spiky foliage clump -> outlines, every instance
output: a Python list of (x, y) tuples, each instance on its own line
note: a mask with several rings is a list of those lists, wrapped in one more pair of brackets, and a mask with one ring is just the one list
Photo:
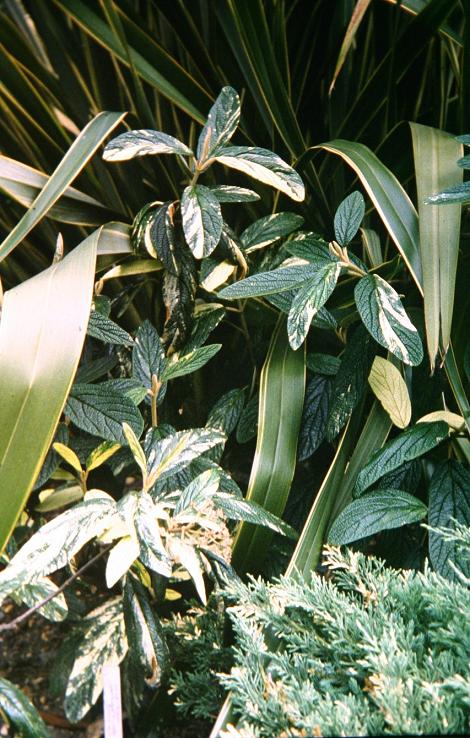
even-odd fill
[(230, 609), (236, 635), (235, 664), (230, 674), (223, 678), (223, 684), (231, 690), (236, 714), (241, 718), (236, 730), (233, 726), (224, 735), (262, 738), (322, 735), (460, 734), (469, 732), (470, 682), (468, 672), (470, 652), (470, 626), (465, 615), (470, 605), (470, 590), (425, 569), (424, 573), (400, 572), (386, 567), (381, 561), (352, 552), (342, 553), (334, 547), (326, 550), (327, 577), (313, 576), (310, 584), (285, 577), (268, 584), (254, 579), (247, 585), (238, 582), (230, 583), (229, 596), (237, 602)]

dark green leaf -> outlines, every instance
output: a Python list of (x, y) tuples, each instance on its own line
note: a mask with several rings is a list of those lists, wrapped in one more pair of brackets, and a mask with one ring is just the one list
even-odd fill
[(307, 386), (298, 447), (298, 460), (302, 461), (308, 458), (313, 454), (320, 444), (325, 436), (328, 418), (332, 386), (332, 380), (327, 377), (321, 376), (315, 376)]
[(247, 253), (260, 249), (291, 233), (301, 227), (304, 221), (303, 217), (290, 212), (283, 212), (266, 216), (257, 220), (246, 229), (243, 232), (240, 237), (243, 248)]
[(255, 192), (249, 189), (230, 185), (220, 185), (216, 186), (208, 187), (220, 203), (229, 203), (250, 202), (259, 200), (260, 196)]
[(148, 129), (142, 129), (126, 132), (111, 140), (106, 146), (103, 153), (103, 158), (108, 161), (121, 161), (144, 155), (167, 154), (177, 154), (185, 156), (193, 156), (193, 152), (184, 144), (172, 136), (161, 132)]
[(19, 735), (22, 738), (50, 738), (50, 735), (41, 717), (35, 708), (20, 689), (3, 677), (0, 677), (0, 714), (4, 716), (15, 732), (15, 735)]
[(234, 146), (225, 148), (215, 159), (226, 166), (240, 171), (264, 183), (276, 188), (296, 201), (303, 201), (305, 194), (303, 182), (297, 172), (273, 152), (263, 148), (251, 147)]
[(291, 289), (291, 288), (300, 286), (316, 275), (317, 270), (315, 267), (306, 265), (295, 265), (293, 266), (281, 267), (270, 272), (264, 272), (250, 276), (221, 290), (217, 296), (227, 299), (245, 298), (273, 294)]
[(421, 479), (421, 464), (419, 459), (414, 459), (404, 463), (397, 468), (381, 477), (377, 484), (380, 488), (385, 489), (393, 488), (403, 490), (413, 495)]
[(364, 327), (359, 325), (347, 342), (333, 386), (330, 413), (327, 428), (327, 439), (332, 440), (339, 432), (360, 400), (367, 386), (367, 381), (375, 354), (375, 346), (374, 342)]
[(88, 335), (105, 343), (128, 346), (133, 346), (134, 342), (130, 335), (116, 323), (95, 310), (91, 312), (87, 330)]
[(143, 428), (143, 419), (135, 404), (130, 399), (119, 393), (101, 385), (83, 384), (75, 384), (68, 399), (64, 412), (77, 427), (86, 432), (109, 441), (115, 441), (124, 446), (126, 442), (122, 429), (122, 423), (127, 422), (132, 428), (137, 436), (141, 435)]
[(181, 201), (181, 214), (185, 239), (195, 258), (199, 259), (209, 256), (218, 244), (221, 235), (223, 223), (219, 201), (210, 189), (202, 185), (192, 185), (185, 188)]
[(116, 355), (112, 354), (111, 355), (98, 358), (81, 365), (78, 370), (75, 377), (75, 381), (79, 383), (92, 383), (113, 369), (116, 365), (118, 360)]
[(406, 461), (417, 458), (421, 456), (439, 444), (448, 434), (448, 425), (442, 421), (432, 423), (419, 423), (400, 434), (385, 445), (373, 455), (369, 463), (362, 469), (357, 478), (355, 491), (356, 495), (360, 495), (381, 477), (399, 467)]
[(441, 192), (430, 196), (425, 200), (425, 204), (441, 204), (462, 203), (462, 204), (470, 202), (470, 182), (466, 182), (461, 185), (454, 186), (444, 190)]
[(138, 380), (131, 378), (117, 378), (100, 383), (100, 386), (105, 388), (105, 389), (120, 393), (130, 399), (135, 405), (139, 405), (144, 400), (147, 395), (147, 389)]
[[(447, 528), (454, 529), (456, 522), (470, 527), (470, 470), (451, 458), (439, 465), (433, 475), (429, 490), (429, 514), (428, 519), (429, 525), (435, 528)], [(451, 561), (465, 576), (470, 577), (470, 562), (467, 556), (463, 555), (455, 541), (447, 540), (436, 531), (429, 530), (429, 556), (434, 569), (444, 576), (451, 580), (457, 580), (457, 574), (450, 564)]]
[(340, 513), (334, 522), (328, 534), (328, 544), (343, 545), (374, 534), (381, 531), (400, 527), (420, 520), (426, 516), (427, 508), (419, 499), (400, 490), (392, 489), (371, 492), (352, 502)]
[(248, 402), (241, 413), (236, 432), (236, 438), (238, 443), (245, 443), (255, 437), (257, 433), (258, 414), (259, 396), (255, 394)]
[(193, 322), (193, 315), (197, 282), (196, 262), (192, 254), (183, 242), (177, 239), (175, 245), (176, 261), (178, 265), (178, 273), (177, 277), (165, 270), (163, 284), (163, 299), (166, 310), (166, 318), (164, 328), (163, 341), (168, 353), (180, 349), (186, 341)]
[(127, 575), (123, 596), (123, 608), (126, 634), (129, 647), (129, 658), (134, 661), (137, 667), (135, 672), (148, 686), (157, 687), (160, 683), (167, 669), (169, 653), (161, 624), (152, 607), (146, 590), (134, 576)]
[(329, 376), (335, 376), (339, 369), (341, 362), (339, 358), (328, 354), (318, 353), (309, 353), (306, 357), (306, 365), (312, 372)]
[(238, 422), (244, 405), (245, 397), (245, 389), (232, 389), (221, 397), (212, 408), (210, 412), (206, 423), (207, 427), (215, 428), (223, 432), (227, 437), (231, 434)]
[(288, 316), (287, 328), (290, 345), (294, 350), (298, 349), (305, 339), (314, 315), (326, 302), (335, 288), (341, 269), (339, 262), (330, 262), (324, 267), (318, 268), (315, 273), (299, 291), (293, 299)]
[(334, 216), (334, 227), (336, 240), (341, 246), (345, 246), (351, 242), (358, 230), (364, 217), (365, 211), (365, 205), (363, 196), (359, 191), (355, 191), (341, 202)]
[(43, 464), (40, 472), (33, 489), (37, 490), (46, 483), (59, 464), (60, 460), (59, 456), (53, 447), (53, 443), (60, 443), (67, 445), (69, 436), (68, 429), (64, 423), (60, 423), (57, 428), (57, 430)]
[(212, 344), (195, 349), (191, 352), (178, 356), (172, 355), (171, 359), (167, 360), (162, 375), (162, 381), (166, 381), (192, 373), (203, 367), (221, 348), (223, 344)]
[(170, 201), (165, 203), (155, 211), (154, 215), (149, 224), (144, 236), (144, 242), (147, 249), (151, 256), (158, 257), (168, 271), (175, 276), (179, 274), (179, 269), (176, 257), (176, 246), (174, 216), (174, 203)]
[(64, 705), (66, 714), (70, 721), (76, 722), (82, 719), (99, 697), (103, 688), (103, 668), (109, 660), (119, 664), (125, 656), (128, 648), (122, 610), (122, 600), (120, 596), (107, 601), (87, 615), (83, 622), (87, 629), (77, 649), (75, 661), (68, 681)]
[(183, 350), (184, 354), (189, 353), (203, 345), (210, 334), (217, 326), (225, 315), (225, 310), (220, 304), (206, 304), (197, 307), (194, 316), (194, 320), (190, 336)]
[(290, 526), (255, 502), (250, 500), (234, 498), (232, 495), (216, 494), (213, 499), (215, 505), (221, 509), (229, 519), (244, 521), (257, 525), (267, 527), (290, 538), (297, 539), (297, 534)]
[(338, 259), (331, 254), (326, 243), (322, 239), (313, 237), (307, 235), (301, 239), (295, 239), (288, 241), (284, 244), (284, 249), (293, 256), (302, 259), (306, 260), (319, 266), (326, 266), (324, 265)]
[(227, 86), (222, 89), (210, 110), (207, 121), (199, 137), (197, 148), (198, 165), (201, 166), (211, 158), (221, 151), (224, 146), (230, 139), (238, 126), (240, 115), (240, 102), (238, 94), (233, 88)]
[[(148, 320), (145, 320), (139, 328), (136, 334), (132, 357), (133, 363), (132, 369), (134, 378), (143, 386), (149, 390), (152, 386), (152, 376), (155, 375), (159, 381), (161, 378), (166, 359), (160, 338), (156, 330)], [(162, 385), (158, 397), (159, 403), (163, 399), (166, 389), (166, 385)]]
[(366, 327), (378, 343), (386, 348), (406, 364), (417, 365), (421, 363), (423, 356), (423, 350), (421, 340), (417, 331), (411, 322), (402, 305), (400, 298), (393, 288), (378, 275), (369, 274), (361, 279), (355, 287), (355, 300), (358, 311)]

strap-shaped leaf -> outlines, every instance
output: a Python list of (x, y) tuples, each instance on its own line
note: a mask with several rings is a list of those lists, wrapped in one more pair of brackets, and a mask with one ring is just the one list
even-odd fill
[(394, 289), (377, 274), (369, 274), (361, 279), (355, 286), (355, 299), (357, 308), (365, 326), (377, 342), (386, 348), (406, 364), (417, 365), (423, 360), (423, 350), (421, 340), (417, 331), (405, 311), (398, 295)]
[(157, 131), (149, 129), (141, 129), (127, 132), (122, 134), (108, 142), (103, 153), (103, 158), (108, 161), (124, 161), (138, 156), (162, 154), (176, 154), (186, 156), (193, 156), (192, 150), (173, 136)]
[(124, 114), (104, 112), (99, 114), (85, 126), (58, 166), (34, 201), (33, 205), (23, 216), (16, 226), (8, 235), (0, 246), (0, 260), (4, 259), (26, 236), (62, 195), (86, 164), (101, 144), (104, 139), (119, 123), (123, 119)]
[(9, 724), (14, 727), (17, 734), (27, 738), (50, 738), (48, 730), (40, 715), (36, 709), (21, 690), (7, 679), (0, 677), (0, 711), (6, 718)]
[(359, 191), (355, 191), (341, 202), (334, 216), (334, 227), (336, 240), (341, 246), (345, 246), (350, 243), (358, 231), (365, 214), (365, 205), (363, 196)]
[(419, 423), (405, 431), (389, 442), (373, 455), (369, 463), (362, 469), (357, 478), (355, 490), (355, 495), (360, 495), (381, 477), (397, 468), (407, 461), (420, 457), (439, 444), (448, 434), (448, 425), (442, 421), (432, 423)]
[(305, 189), (302, 181), (297, 172), (273, 152), (262, 148), (233, 146), (224, 148), (222, 153), (213, 158), (226, 166), (242, 172), (260, 181), (277, 189), (296, 201), (303, 201), (305, 196)]
[(407, 387), (405, 382), (398, 368), (389, 361), (381, 357), (376, 356), (368, 380), (372, 390), (395, 425), (400, 428), (404, 428), (409, 424), (411, 417), (411, 404)]
[(304, 221), (303, 217), (294, 213), (282, 212), (262, 217), (257, 220), (245, 229), (240, 237), (243, 248), (247, 253), (263, 248), (281, 238), (288, 235), (302, 226)]
[(154, 687), (158, 686), (167, 668), (169, 654), (162, 627), (151, 605), (147, 592), (137, 579), (128, 575), (124, 589), (123, 608), (127, 640), (129, 645), (129, 656), (135, 663), (137, 667), (136, 671), (149, 686)]
[[(446, 528), (455, 529), (456, 523), (470, 526), (470, 473), (467, 467), (450, 458), (438, 466), (433, 475), (429, 490), (429, 525), (435, 528)], [(465, 576), (470, 576), (470, 561), (463, 551), (459, 549), (456, 541), (448, 540), (436, 531), (429, 530), (429, 554), (432, 565), (439, 573), (451, 580), (458, 579), (455, 569), (451, 566), (451, 562), (463, 572)]]
[(76, 370), (83, 344), (90, 308), (97, 248), (101, 231), (97, 231), (61, 261), (5, 294), (0, 331), (0, 369), (1, 385), (0, 422), (0, 485), (2, 497), (2, 513), (0, 517), (0, 551), (5, 544), (38, 474), (51, 442)]
[(181, 214), (185, 239), (195, 258), (199, 259), (209, 256), (218, 244), (222, 231), (223, 221), (219, 201), (209, 188), (199, 185), (185, 187), (181, 201)]
[(329, 264), (316, 270), (315, 275), (302, 287), (294, 298), (288, 316), (287, 328), (290, 345), (295, 351), (302, 344), (306, 337), (315, 314), (329, 298), (335, 287), (341, 270), (340, 262), (330, 262)]
[(200, 134), (197, 147), (198, 166), (202, 166), (206, 161), (216, 155), (230, 139), (238, 126), (240, 115), (240, 100), (238, 94), (233, 88), (227, 86), (222, 89), (210, 110), (207, 121)]
[(307, 265), (293, 265), (279, 268), (269, 272), (263, 272), (250, 276), (223, 289), (218, 294), (218, 296), (227, 299), (247, 298), (273, 294), (289, 290), (294, 287), (300, 286), (315, 276), (317, 270), (315, 267)]
[(121, 394), (101, 385), (85, 384), (74, 384), (65, 409), (65, 413), (75, 425), (86, 432), (109, 441), (114, 441), (123, 445), (126, 441), (122, 428), (124, 422), (128, 423), (139, 437), (143, 430), (143, 419), (135, 404), (128, 398)]
[(110, 661), (118, 665), (124, 658), (128, 649), (128, 644), (126, 636), (122, 608), (122, 598), (119, 596), (108, 601), (88, 614), (82, 623), (87, 629), (76, 650), (75, 661), (68, 680), (64, 704), (66, 715), (70, 721), (76, 722), (83, 718), (92, 706), (98, 699), (103, 689), (103, 667)]
[(427, 513), (427, 506), (417, 498), (401, 490), (392, 489), (371, 492), (352, 502), (337, 516), (328, 534), (328, 543), (335, 545), (343, 545), (385, 530), (397, 528), (423, 519)]

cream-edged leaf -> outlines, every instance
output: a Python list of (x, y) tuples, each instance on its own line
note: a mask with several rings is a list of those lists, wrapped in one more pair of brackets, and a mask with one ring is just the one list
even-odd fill
[(137, 540), (131, 536), (125, 536), (119, 540), (111, 550), (107, 561), (105, 574), (106, 578), (106, 583), (109, 588), (113, 587), (125, 574), (139, 556), (140, 549)]
[(106, 146), (103, 153), (103, 158), (107, 161), (124, 161), (138, 156), (162, 154), (177, 154), (185, 156), (193, 156), (192, 150), (173, 136), (157, 131), (149, 129), (142, 129), (126, 132), (111, 140)]
[(223, 221), (219, 201), (210, 189), (202, 185), (193, 185), (185, 188), (181, 201), (181, 214), (185, 239), (195, 258), (201, 259), (210, 255), (219, 242), (222, 231)]

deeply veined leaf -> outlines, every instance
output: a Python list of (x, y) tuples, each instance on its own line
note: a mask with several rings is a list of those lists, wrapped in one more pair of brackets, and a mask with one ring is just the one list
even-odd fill
[(358, 496), (385, 474), (397, 468), (406, 461), (420, 457), (439, 444), (448, 434), (448, 426), (442, 422), (422, 423), (413, 426), (399, 435), (374, 454), (368, 464), (362, 469), (357, 478), (355, 491)]
[(161, 479), (182, 470), (192, 461), (203, 453), (217, 444), (225, 442), (227, 436), (216, 429), (206, 428), (178, 432), (156, 442), (149, 451), (148, 458), (149, 477), (156, 479)]
[(197, 509), (199, 505), (212, 498), (219, 488), (220, 482), (220, 476), (217, 470), (213, 469), (209, 469), (197, 476), (185, 487), (177, 501), (174, 511), (174, 517), (185, 511), (191, 506)]
[(232, 389), (223, 395), (212, 408), (208, 416), (206, 425), (211, 428), (215, 428), (223, 432), (228, 436), (234, 429), (238, 422), (244, 405), (245, 393), (245, 389)]
[[(132, 369), (133, 375), (142, 385), (148, 389), (152, 389), (152, 378), (154, 374), (160, 381), (166, 360), (160, 337), (150, 321), (145, 320), (139, 327), (135, 337), (135, 343), (132, 356)], [(164, 397), (167, 385), (163, 384), (158, 393), (158, 401), (161, 402)]]
[(192, 150), (173, 136), (157, 131), (149, 129), (140, 129), (126, 132), (111, 140), (106, 146), (103, 153), (103, 158), (107, 161), (124, 161), (138, 156), (162, 154), (176, 154), (184, 156), (193, 156)]
[(328, 536), (328, 543), (335, 545), (343, 545), (385, 530), (397, 528), (423, 519), (427, 513), (427, 507), (417, 498), (401, 490), (388, 489), (373, 491), (350, 503), (338, 516), (331, 527)]
[(179, 274), (179, 268), (177, 260), (177, 255), (176, 238), (174, 220), (174, 203), (170, 201), (161, 206), (154, 214), (144, 234), (144, 243), (150, 255), (155, 258), (159, 258), (167, 271), (176, 276)]
[(82, 467), (79, 459), (73, 450), (69, 448), (65, 445), (61, 443), (54, 443), (53, 448), (66, 462), (80, 474), (82, 471)]
[(89, 540), (100, 535), (109, 524), (115, 513), (115, 506), (112, 498), (100, 498), (85, 501), (66, 511), (43, 526), (24, 544), (11, 560), (9, 566), (0, 573), (0, 587), (3, 582), (9, 582), (12, 576), (19, 576), (23, 583), (45, 576), (65, 566)]
[(245, 443), (255, 437), (257, 433), (258, 410), (259, 400), (258, 396), (255, 394), (246, 404), (241, 413), (236, 432), (236, 438), (238, 443)]
[(203, 345), (210, 334), (217, 326), (223, 318), (225, 314), (225, 310), (221, 304), (216, 303), (208, 304), (196, 305), (192, 329), (188, 340), (184, 347), (183, 354), (189, 353)]
[(0, 711), (5, 717), (9, 724), (15, 729), (16, 733), (24, 738), (50, 738), (48, 730), (39, 713), (21, 690), (7, 679), (0, 677)]
[(365, 205), (363, 196), (359, 191), (355, 191), (341, 202), (334, 216), (334, 228), (336, 241), (342, 246), (348, 245), (352, 240), (358, 231), (365, 214)]
[(130, 399), (135, 405), (139, 405), (148, 394), (147, 388), (142, 386), (142, 385), (138, 380), (131, 378), (118, 378), (112, 379), (100, 383), (101, 386), (124, 395)]
[(310, 265), (293, 265), (279, 268), (269, 272), (263, 272), (250, 276), (223, 289), (218, 294), (218, 296), (225, 299), (241, 299), (272, 294), (285, 291), (295, 287), (300, 286), (315, 276), (317, 269)]
[(428, 351), (432, 370), (438, 353), (440, 336), (442, 340), (442, 347), (445, 354), (449, 344), (452, 319), (459, 246), (461, 209), (459, 204), (449, 204), (443, 208), (427, 202), (426, 198), (436, 192), (462, 183), (463, 173), (456, 163), (456, 159), (462, 154), (462, 145), (446, 132), (411, 122), (418, 202), (421, 259), (423, 275), (424, 307)]
[(452, 187), (450, 187), (443, 191), (429, 196), (425, 201), (426, 204), (438, 205), (463, 204), (470, 202), (470, 182), (464, 182), (463, 184)]
[(201, 259), (210, 255), (219, 242), (222, 231), (223, 221), (219, 202), (211, 190), (202, 185), (193, 185), (185, 188), (181, 201), (181, 214), (185, 239), (195, 258)]
[(359, 143), (338, 139), (329, 142), (318, 147), (340, 156), (347, 162), (357, 174), (396, 246), (403, 258), (420, 291), (422, 292), (422, 274), (419, 247), (418, 218), (412, 202), (392, 172), (384, 166), (373, 152), (366, 146)]
[(124, 659), (128, 649), (122, 609), (122, 598), (118, 596), (108, 601), (88, 614), (84, 619), (83, 624), (87, 629), (77, 648), (75, 660), (67, 685), (64, 705), (66, 715), (70, 721), (76, 722), (83, 718), (99, 697), (103, 689), (103, 669), (107, 662), (118, 664)]
[(0, 372), (2, 401), (0, 405), (0, 487), (2, 491), (2, 514), (0, 518), (0, 551), (4, 546), (27, 499), (52, 440), (76, 370), (83, 345), (90, 308), (97, 247), (101, 231), (97, 231), (61, 261), (5, 294), (0, 329)]
[(251, 500), (237, 498), (231, 495), (223, 494), (216, 494), (214, 498), (214, 503), (223, 511), (227, 518), (237, 520), (248, 522), (252, 524), (266, 527), (276, 532), (293, 539), (297, 539), (297, 534), (294, 529), (279, 518), (268, 511), (262, 506)]
[(123, 118), (125, 114), (102, 112), (87, 124), (68, 151), (37, 197), (34, 202), (15, 227), (8, 235), (0, 246), (0, 260), (5, 258), (27, 235), (62, 195), (71, 183), (83, 168), (108, 134), (116, 127)]
[(299, 461), (303, 461), (311, 456), (321, 443), (326, 433), (332, 387), (332, 381), (329, 377), (319, 376), (314, 376), (307, 386), (306, 390), (304, 407), (299, 438), (298, 457)]
[(313, 352), (306, 355), (306, 365), (312, 372), (329, 376), (335, 376), (340, 368), (341, 361), (338, 357), (327, 354)]
[[(285, 321), (281, 319), (274, 333), (261, 375), (258, 415), (258, 437), (246, 497), (280, 519), (284, 511), (296, 465), (297, 443), (301, 420), (305, 388), (305, 373), (304, 350), (293, 351), (288, 342), (285, 327)], [(233, 563), (238, 573), (258, 571), (272, 536), (271, 532), (263, 527), (255, 527), (250, 523), (242, 522), (236, 533), (233, 549)]]
[(127, 422), (133, 429), (137, 436), (141, 435), (143, 428), (143, 419), (138, 409), (131, 400), (117, 392), (105, 388), (101, 385), (85, 384), (75, 384), (72, 389), (64, 412), (77, 427), (86, 432), (112, 442), (116, 442), (122, 445), (126, 443), (122, 428), (122, 423)]
[(358, 404), (367, 386), (367, 379), (369, 375), (376, 349), (375, 344), (363, 325), (359, 325), (347, 342), (333, 385), (331, 396), (330, 414), (327, 425), (327, 436), (330, 441), (336, 436), (347, 421), (352, 411)]
[(213, 344), (197, 348), (190, 352), (179, 356), (177, 355), (166, 361), (161, 377), (161, 381), (167, 381), (174, 378), (183, 376), (196, 371), (204, 366), (221, 348), (223, 344)]
[(251, 147), (234, 146), (225, 147), (221, 153), (214, 157), (217, 161), (226, 166), (240, 171), (260, 181), (277, 189), (296, 201), (303, 201), (305, 196), (305, 189), (302, 181), (297, 172), (273, 152), (263, 148)]
[(197, 147), (198, 166), (201, 167), (211, 158), (221, 151), (225, 145), (230, 139), (238, 126), (240, 115), (240, 100), (238, 94), (233, 88), (227, 86), (222, 89), (210, 110), (207, 121), (200, 134)]
[[(446, 528), (455, 529), (456, 523), (470, 526), (470, 473), (467, 467), (452, 458), (439, 464), (433, 475), (429, 489), (429, 510), (428, 523), (434, 528)], [(470, 561), (459, 548), (456, 541), (447, 540), (437, 531), (429, 530), (429, 553), (431, 562), (435, 570), (449, 579), (456, 581), (458, 577), (450, 562), (463, 572), (466, 577), (470, 576)]]
[[(49, 177), (42, 172), (27, 165), (0, 154), (0, 189), (23, 206), (29, 208), (48, 181)], [(68, 187), (62, 196), (48, 211), (47, 216), (60, 222), (86, 226), (97, 226), (110, 217), (110, 211), (97, 200), (72, 187)]]
[(404, 428), (409, 424), (411, 417), (411, 404), (406, 384), (399, 370), (389, 361), (381, 357), (376, 356), (368, 379), (369, 383), (373, 392), (384, 408), (395, 425), (400, 428)]
[(91, 452), (87, 458), (86, 463), (86, 468), (87, 472), (97, 468), (102, 465), (117, 452), (120, 447), (120, 444), (109, 441), (104, 441)]
[(301, 288), (293, 300), (288, 314), (287, 329), (290, 344), (294, 351), (298, 349), (305, 339), (309, 330), (313, 317), (329, 298), (335, 287), (341, 270), (340, 262), (331, 262), (324, 267), (318, 268), (313, 276)]
[(231, 185), (219, 185), (208, 187), (208, 188), (220, 203), (229, 203), (250, 202), (259, 200), (260, 196), (255, 192), (249, 189)]
[(356, 285), (354, 294), (357, 308), (365, 326), (377, 342), (386, 348), (406, 364), (417, 365), (422, 361), (423, 355), (422, 343), (417, 330), (411, 322), (402, 305), (400, 298), (394, 289), (377, 274), (370, 274), (360, 279)]
[(147, 685), (153, 687), (158, 686), (167, 668), (169, 655), (168, 649), (164, 636), (163, 629), (151, 605), (147, 592), (137, 579), (128, 575), (124, 589), (123, 606), (126, 634), (129, 646), (129, 656), (137, 665), (137, 673), (141, 674)]
[(87, 331), (88, 335), (105, 343), (127, 346), (133, 346), (134, 342), (129, 334), (117, 324), (96, 310), (93, 310), (90, 315)]
[(262, 217), (257, 220), (245, 229), (241, 234), (240, 239), (243, 246), (243, 250), (249, 253), (267, 246), (279, 239), (288, 235), (302, 226), (304, 220), (302, 216), (288, 212), (282, 212)]
[(112, 588), (128, 571), (136, 559), (139, 557), (140, 549), (138, 542), (135, 537), (129, 535), (122, 538), (114, 545), (109, 554), (105, 571), (106, 584), (108, 588)]
[(287, 242), (283, 245), (285, 250), (297, 258), (308, 261), (318, 266), (324, 266), (334, 261), (338, 261), (336, 257), (332, 255), (328, 248), (328, 244), (318, 237), (307, 235), (302, 238), (295, 238)]

